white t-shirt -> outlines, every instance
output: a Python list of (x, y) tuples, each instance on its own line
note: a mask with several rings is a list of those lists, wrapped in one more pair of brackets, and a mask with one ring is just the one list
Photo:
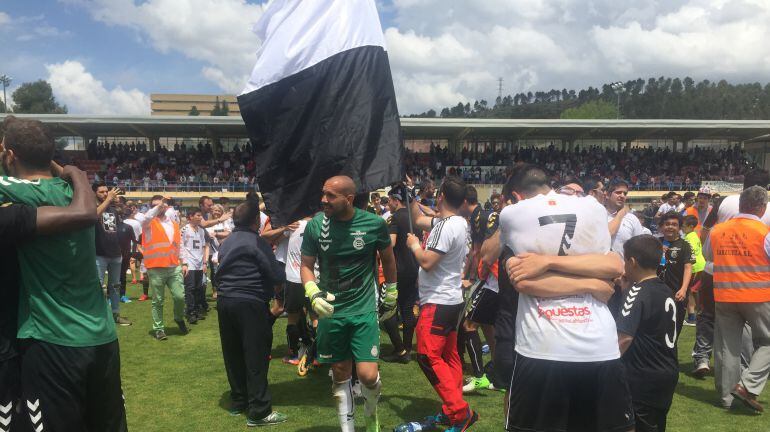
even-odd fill
[(434, 224), (426, 243), (426, 250), (431, 250), (443, 255), (436, 265), (429, 272), (420, 267), (418, 275), (420, 305), (429, 303), (447, 305), (455, 305), (463, 303), (462, 278), (462, 272), (469, 249), (470, 239), (470, 234), (467, 221), (462, 216), (451, 216), (444, 219), (434, 219)]
[(180, 253), (181, 262), (188, 264), (188, 270), (202, 270), (204, 261), (203, 257), (204, 249), (206, 242), (204, 229), (200, 227), (196, 230), (189, 224), (183, 227), (180, 234), (182, 242)]
[(307, 220), (300, 220), (298, 229), (291, 232), (287, 242), (285, 274), (287, 282), (301, 283), (300, 273), (301, 261), (301, 247), (305, 229), (307, 224)]
[(259, 231), (261, 234), (264, 230), (266, 224), (269, 220), (269, 216), (263, 212), (260, 211), (260, 222)]
[[(516, 323), (516, 351), (526, 357), (558, 361), (579, 362), (605, 361), (620, 358), (615, 322), (607, 305), (597, 300), (589, 294), (552, 298), (540, 298), (520, 293)], [(548, 255), (607, 254), (611, 248), (606, 209), (592, 198), (561, 195), (552, 191), (546, 195), (540, 195), (505, 208), (500, 215), (501, 242), (516, 254), (527, 252)]]
[(676, 205), (671, 205), (666, 202), (661, 205), (658, 210), (658, 214), (664, 215), (665, 214), (672, 211), (678, 211), (678, 209)]
[[(611, 250), (624, 257), (623, 244), (634, 236), (645, 234), (644, 228), (638, 218), (633, 214), (629, 212), (624, 216), (616, 233), (611, 240)], [(614, 219), (614, 214), (608, 214), (607, 217), (608, 223)]]
[(289, 231), (284, 231), (279, 242), (275, 247), (274, 253), (278, 262), (286, 263), (287, 252), (290, 233)]
[(140, 241), (140, 237), (142, 233), (142, 228), (141, 223), (136, 220), (132, 219), (124, 219), (124, 223), (128, 225), (133, 229), (134, 235), (135, 240), (138, 242)]

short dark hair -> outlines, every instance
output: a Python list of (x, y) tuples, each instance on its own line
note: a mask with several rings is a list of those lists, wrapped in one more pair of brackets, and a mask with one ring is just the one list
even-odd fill
[(354, 195), (353, 206), (357, 208), (362, 210), (366, 210), (368, 206), (369, 202), (369, 193), (365, 192), (361, 192)]
[(198, 201), (199, 207), (202, 206), (206, 199), (207, 200), (212, 200), (213, 203), (213, 200), (208, 196), (204, 195), (199, 198), (199, 203)]
[(653, 236), (648, 234), (644, 234), (633, 237), (625, 242), (623, 246), (625, 260), (635, 259), (641, 268), (649, 270), (655, 269), (659, 266), (663, 252), (661, 242)]
[(683, 196), (683, 199), (687, 200), (695, 197), (695, 193), (691, 191), (687, 191)]
[(674, 211), (670, 211), (661, 216), (660, 223), (658, 224), (662, 226), (667, 221), (671, 219), (676, 219), (680, 226), (682, 225), (682, 215), (678, 212)]
[(447, 176), (442, 183), (439, 190), (439, 193), (444, 196), (444, 199), (451, 207), (456, 209), (461, 207), (465, 201), (466, 193), (466, 185), (464, 181), (455, 176)]
[(6, 149), (12, 150), (23, 166), (35, 169), (45, 169), (49, 167), (54, 155), (55, 147), (54, 141), (48, 130), (41, 122), (36, 120), (20, 119), (13, 116), (8, 116), (3, 120), (4, 142)]
[(496, 198), (498, 201), (502, 201), (502, 195), (499, 193), (495, 192), (490, 195), (490, 202), (494, 201)]
[(161, 195), (153, 195), (151, 199), (150, 200), (150, 204), (153, 201), (159, 200), (163, 200), (164, 197)]
[(698, 225), (698, 219), (696, 216), (692, 215), (686, 215), (682, 220), (682, 225), (685, 226), (690, 226), (694, 227)]
[(100, 181), (96, 182), (95, 181), (92, 185), (92, 189), (95, 193), (100, 187), (107, 187), (105, 183), (106, 182)]
[(535, 165), (525, 163), (514, 167), (513, 171), (507, 183), (511, 191), (523, 194), (530, 194), (536, 192), (537, 190), (550, 185), (549, 180), (544, 170)]
[(770, 183), (770, 175), (767, 170), (761, 169), (755, 169), (748, 172), (744, 175), (744, 181), (743, 188), (746, 189), (752, 186), (760, 186), (763, 188), (767, 188)]
[(256, 202), (257, 207), (259, 207), (261, 200), (259, 194), (258, 194), (254, 191), (249, 191), (246, 195), (246, 200), (249, 201)]
[(474, 186), (470, 185), (466, 185), (465, 201), (466, 201), (470, 204), (477, 204), (478, 202), (478, 194), (477, 190)]
[(187, 215), (188, 218), (190, 218), (194, 216), (195, 214), (200, 213), (202, 216), (202, 212), (200, 209), (196, 208), (191, 208), (193, 209), (188, 210)]
[(233, 212), (232, 219), (235, 227), (244, 228), (248, 228), (253, 225), (258, 224), (260, 216), (259, 203), (258, 201), (247, 199), (246, 201), (238, 205)]
[(584, 179), (581, 185), (585, 193), (587, 194), (596, 189), (601, 182), (602, 181), (595, 177), (590, 177), (585, 179)]
[(612, 179), (607, 185), (605, 189), (606, 193), (611, 193), (615, 191), (618, 187), (624, 186), (628, 189), (630, 189), (630, 187), (629, 183), (622, 179)]

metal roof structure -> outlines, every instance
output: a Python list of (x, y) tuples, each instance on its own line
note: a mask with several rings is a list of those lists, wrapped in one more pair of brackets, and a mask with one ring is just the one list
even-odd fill
[[(743, 141), (770, 134), (770, 120), (626, 120), (497, 119), (416, 118), (401, 118), (405, 139), (429, 139), (442, 138), (457, 140), (479, 137), (509, 140), (534, 139), (562, 139), (567, 140), (590, 139), (617, 139), (623, 141), (666, 139), (685, 141), (696, 139), (722, 139)], [(20, 118), (30, 118), (39, 120), (48, 126), (55, 136), (108, 137), (205, 137), (238, 138), (247, 136), (241, 117), (181, 116), (124, 116), (37, 114), (14, 114)], [(6, 115), (0, 113), (0, 121)]]

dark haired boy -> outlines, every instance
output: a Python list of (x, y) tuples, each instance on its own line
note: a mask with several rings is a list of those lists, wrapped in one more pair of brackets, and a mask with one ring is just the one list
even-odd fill
[(181, 231), (182, 242), (180, 255), (184, 284), (186, 312), (186, 318), (190, 324), (195, 324), (200, 320), (205, 319), (206, 302), (205, 297), (205, 286), (203, 282), (203, 276), (206, 272), (209, 253), (209, 248), (205, 231), (201, 225), (203, 218), (202, 211), (198, 208), (187, 213), (188, 224), (183, 227)]
[(691, 246), (680, 234), (682, 222), (682, 215), (678, 212), (672, 211), (663, 215), (659, 224), (659, 230), (663, 235), (661, 242), (663, 246), (663, 252), (658, 272), (659, 276), (674, 294), (677, 308), (677, 335), (679, 335), (686, 314), (688, 290), (692, 275), (692, 267), (695, 261)]
[(652, 235), (642, 235), (631, 238), (624, 244), (625, 278), (631, 285), (625, 292), (625, 299), (617, 320), (619, 346), (627, 373), (627, 378), (633, 402), (636, 428), (637, 432), (655, 431), (662, 432), (666, 430), (666, 418), (678, 379), (678, 366), (676, 340), (681, 321), (677, 321), (678, 310), (671, 291), (656, 274), (662, 251), (662, 244)]

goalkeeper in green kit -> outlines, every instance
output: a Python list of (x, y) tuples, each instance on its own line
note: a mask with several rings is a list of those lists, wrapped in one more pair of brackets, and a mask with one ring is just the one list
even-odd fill
[[(356, 188), (352, 178), (336, 175), (325, 182), (321, 201), (323, 212), (318, 214), (307, 224), (301, 249), (302, 259), (301, 278), (312, 307), (319, 317), (316, 342), (319, 362), (331, 364), (333, 379), (332, 393), (336, 399), (342, 432), (354, 432), (354, 405), (351, 380), (353, 359), (355, 360), (357, 376), (361, 383), (367, 432), (378, 432), (377, 404), (381, 391), (381, 384), (377, 362), (379, 355), (379, 319), (385, 320), (395, 314), (397, 296), (395, 260), (385, 220), (374, 214), (357, 209), (353, 205)], [(377, 260), (378, 252), (382, 264), (386, 285), (378, 318), (377, 295)], [(313, 270), (317, 262), (319, 269), (318, 282)]]

